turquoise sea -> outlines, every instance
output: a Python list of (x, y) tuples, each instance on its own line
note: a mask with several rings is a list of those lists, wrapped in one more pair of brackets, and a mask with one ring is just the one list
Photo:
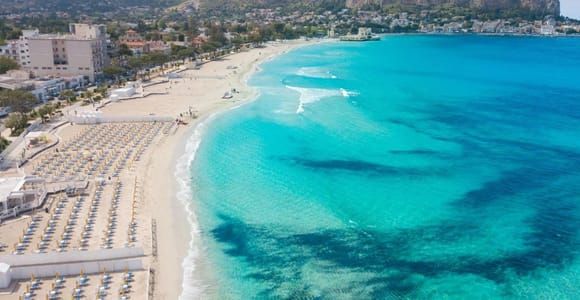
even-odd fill
[(550, 37), (418, 36), (385, 36), (380, 42), (358, 43), (324, 43), (297, 49), (262, 65), (262, 70), (249, 81), (262, 93), (256, 101), (216, 117), (206, 129), (191, 168), (192, 201), (201, 234), (201, 257), (207, 261), (213, 296), (224, 299), (579, 299), (580, 291), (580, 39)]

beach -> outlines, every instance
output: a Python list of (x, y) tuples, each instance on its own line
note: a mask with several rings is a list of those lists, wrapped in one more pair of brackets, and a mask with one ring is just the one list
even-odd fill
[[(129, 100), (111, 104), (102, 109), (104, 115), (150, 115), (171, 116), (177, 118), (180, 114), (186, 115), (191, 109), (198, 118), (183, 117), (188, 125), (182, 126), (154, 147), (147, 158), (144, 180), (144, 197), (157, 228), (157, 240), (158, 256), (152, 259), (152, 265), (157, 273), (155, 287), (156, 299), (177, 299), (182, 292), (183, 264), (196, 232), (192, 232), (195, 220), (195, 216), (188, 213), (183, 205), (190, 205), (191, 199), (178, 199), (176, 194), (185, 192), (179, 189), (188, 188), (178, 182), (175, 173), (179, 160), (191, 158), (193, 154), (184, 152), (188, 140), (198, 125), (213, 115), (241, 105), (257, 97), (257, 91), (247, 85), (247, 79), (259, 68), (259, 64), (278, 55), (297, 47), (309, 43), (304, 41), (293, 41), (281, 43), (270, 43), (262, 48), (257, 48), (227, 56), (221, 59), (203, 64), (199, 70), (190, 69), (180, 73), (181, 79), (172, 79), (170, 83), (164, 83), (145, 88), (149, 92), (166, 94), (149, 96), (145, 98)], [(225, 92), (235, 89), (232, 99), (222, 99)], [(197, 273), (193, 266), (187, 271)], [(195, 264), (191, 260), (184, 265)], [(189, 274), (196, 278), (200, 274)]]

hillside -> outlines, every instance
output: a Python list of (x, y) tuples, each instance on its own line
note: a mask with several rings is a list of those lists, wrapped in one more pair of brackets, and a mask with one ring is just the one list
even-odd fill
[(1, 0), (2, 4), (1, 13), (40, 12), (48, 12), (65, 11), (85, 14), (108, 12), (117, 12), (135, 7), (150, 10), (185, 7), (195, 7), (208, 14), (218, 16), (238, 15), (254, 8), (264, 8), (279, 9), (286, 12), (301, 11), (308, 11), (319, 12), (327, 10), (336, 11), (346, 7), (356, 9), (378, 10), (392, 6), (411, 8), (429, 9), (444, 6), (452, 6), (480, 11), (489, 11), (502, 12), (506, 11), (527, 12), (532, 12), (537, 15), (559, 15), (560, 9), (559, 0), (110, 0), (88, 1), (64, 0)]
[(276, 9), (278, 8), (284, 11), (314, 11), (337, 10), (345, 8), (345, 0), (200, 0), (199, 8), (203, 11), (209, 12), (213, 12), (215, 15), (242, 12), (256, 8), (267, 8)]
[(482, 11), (499, 10), (519, 10), (536, 12), (542, 14), (560, 15), (560, 7), (559, 0), (346, 0), (346, 6), (350, 8), (359, 8), (396, 5), (410, 6), (408, 5), (428, 7), (446, 5), (453, 5), (462, 7), (471, 8)]
[(64, 11), (89, 13), (94, 12), (106, 12), (115, 11), (120, 8), (137, 7), (141, 7), (154, 9), (159, 8), (164, 8), (182, 3), (184, 0), (110, 0), (88, 1), (66, 0), (1, 0), (2, 4), (1, 13), (8, 13), (31, 12), (49, 12)]
[(200, 8), (205, 11), (213, 13), (213, 15), (226, 14), (246, 11), (253, 8), (279, 8), (283, 10), (290, 11), (298, 10), (303, 11), (336, 10), (344, 7), (358, 9), (378, 10), (390, 6), (398, 6), (410, 8), (430, 9), (445, 6), (453, 6), (470, 9), (482, 12), (492, 11), (501, 13), (509, 10), (519, 12), (532, 12), (536, 15), (559, 15), (560, 9), (559, 0), (200, 0)]

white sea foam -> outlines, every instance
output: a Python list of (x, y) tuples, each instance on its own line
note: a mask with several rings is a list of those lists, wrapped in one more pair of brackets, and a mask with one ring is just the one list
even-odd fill
[(215, 112), (199, 123), (195, 128), (193, 133), (186, 142), (184, 154), (178, 159), (174, 174), (179, 186), (178, 191), (176, 195), (178, 200), (183, 206), (187, 214), (187, 220), (190, 226), (191, 232), (190, 242), (187, 255), (182, 262), (183, 273), (182, 286), (182, 293), (178, 299), (200, 299), (204, 293), (209, 287), (203, 285), (203, 283), (194, 276), (196, 269), (195, 261), (199, 259), (202, 247), (201, 242), (201, 233), (196, 215), (192, 206), (193, 194), (193, 187), (190, 180), (190, 171), (203, 137), (208, 125), (217, 116), (221, 113), (237, 109), (250, 102), (259, 98), (260, 93), (257, 91), (252, 100), (242, 102), (238, 105), (234, 106), (227, 110)]
[(336, 97), (340, 97), (347, 98), (353, 95), (356, 95), (356, 93), (348, 91), (342, 88), (337, 90), (329, 89), (307, 88), (288, 86), (286, 86), (287, 88), (295, 91), (300, 94), (298, 107), (296, 111), (297, 114), (304, 112), (304, 107), (305, 105), (319, 101), (325, 98)]
[[(208, 287), (202, 285), (202, 282), (196, 279), (194, 275), (196, 267), (195, 263), (201, 252), (201, 234), (197, 218), (192, 206), (193, 192), (193, 187), (190, 181), (190, 171), (200, 145), (207, 126), (215, 117), (221, 113), (237, 109), (250, 102), (254, 101), (260, 97), (260, 91), (255, 89), (255, 94), (247, 101), (243, 101), (239, 104), (227, 110), (214, 113), (210, 115), (196, 126), (193, 133), (186, 142), (184, 154), (178, 159), (174, 173), (178, 183), (178, 190), (176, 196), (178, 200), (183, 206), (187, 214), (187, 220), (190, 226), (191, 232), (190, 242), (188, 252), (182, 263), (183, 272), (182, 285), (182, 293), (178, 299), (200, 299)], [(272, 60), (278, 55), (272, 55), (253, 67), (255, 72), (248, 72), (243, 78), (243, 82), (247, 84), (249, 77), (254, 74), (263, 71), (261, 67), (261, 63)], [(290, 51), (284, 51), (285, 54)], [(292, 50), (299, 48), (295, 47)]]
[(331, 73), (331, 72), (318, 67), (301, 67), (296, 73), (296, 75), (302, 76), (304, 77), (317, 78), (336, 79), (337, 77)]
[(196, 266), (195, 261), (199, 258), (200, 252), (200, 233), (197, 219), (192, 207), (192, 187), (189, 180), (190, 176), (188, 174), (202, 139), (203, 132), (206, 126), (206, 122), (209, 122), (213, 115), (209, 118), (197, 125), (192, 136), (187, 141), (184, 154), (179, 158), (174, 174), (179, 186), (177, 194), (177, 198), (184, 207), (187, 214), (187, 219), (190, 226), (191, 232), (190, 242), (188, 252), (182, 263), (183, 272), (182, 289), (182, 293), (179, 299), (189, 299), (198, 298), (204, 292), (204, 287), (195, 279), (194, 274)]

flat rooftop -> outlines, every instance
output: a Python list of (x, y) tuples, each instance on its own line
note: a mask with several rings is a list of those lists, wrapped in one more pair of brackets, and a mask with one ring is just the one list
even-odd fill
[(84, 40), (96, 40), (96, 38), (89, 37), (70, 34), (42, 34), (38, 35), (29, 37), (29, 40)]
[(0, 201), (4, 201), (10, 194), (11, 192), (19, 190), (24, 183), (24, 177), (3, 177), (5, 178), (0, 178)]

